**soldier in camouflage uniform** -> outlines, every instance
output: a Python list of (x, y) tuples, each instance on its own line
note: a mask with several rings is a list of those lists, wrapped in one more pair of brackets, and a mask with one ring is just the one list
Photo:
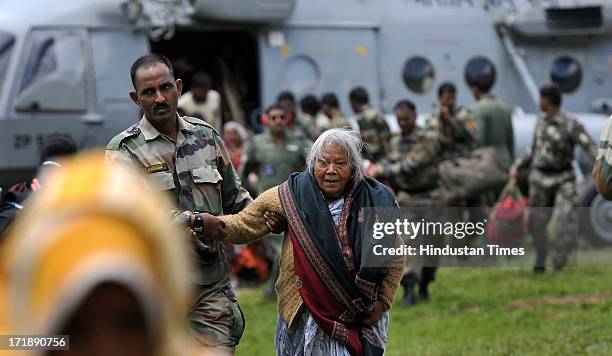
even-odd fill
[(534, 269), (535, 274), (544, 272), (547, 252), (547, 226), (551, 216), (551, 209), (545, 207), (553, 207), (552, 214), (555, 220), (555, 254), (553, 260), (553, 269), (558, 270), (563, 268), (575, 243), (577, 218), (573, 209), (576, 194), (575, 185), (575, 174), (571, 163), (573, 159), (575, 146), (579, 145), (594, 159), (597, 153), (597, 147), (582, 125), (561, 108), (561, 94), (558, 88), (554, 86), (545, 86), (540, 89), (540, 104), (543, 114), (537, 122), (533, 141), (526, 151), (513, 165), (510, 174), (515, 177), (518, 169), (525, 167), (530, 167), (528, 179), (529, 183), (529, 199), (530, 205), (529, 228), (535, 240), (537, 254)]
[[(438, 171), (437, 167), (441, 156), (440, 145), (438, 135), (435, 131), (425, 130), (416, 125), (416, 106), (408, 100), (402, 100), (395, 105), (395, 112), (401, 132), (391, 138), (391, 149), (386, 158), (372, 169), (372, 174), (384, 178), (397, 192), (397, 197), (400, 207), (415, 207), (414, 213), (420, 216), (413, 216), (417, 221), (422, 218), (429, 220), (439, 212), (431, 208), (440, 207), (438, 199)], [(402, 304), (406, 306), (414, 304), (416, 300), (413, 290), (415, 284), (419, 283), (419, 300), (429, 300), (428, 285), (434, 280), (438, 262), (437, 256), (428, 256), (424, 258), (420, 257), (408, 259), (405, 274), (401, 282), (405, 291)], [(432, 242), (434, 238), (441, 243), (441, 237), (428, 237), (428, 243)]]
[(242, 188), (236, 172), (231, 163), (229, 155), (216, 131), (203, 120), (178, 116), (176, 112), (177, 103), (182, 87), (181, 79), (175, 80), (172, 67), (167, 58), (156, 54), (150, 54), (140, 58), (132, 65), (131, 74), (135, 90), (130, 93), (131, 98), (144, 112), (143, 118), (136, 124), (114, 137), (108, 144), (106, 154), (108, 160), (133, 165), (147, 173), (147, 184), (150, 189), (164, 190), (171, 194), (176, 210), (171, 212), (174, 216), (187, 217), (196, 232), (192, 232), (193, 258), (196, 264), (194, 274), (189, 277), (196, 285), (197, 298), (191, 310), (189, 322), (193, 335), (207, 348), (215, 348), (232, 353), (244, 330), (244, 319), (236, 298), (230, 286), (229, 272), (231, 268), (226, 262), (219, 242), (205, 238), (209, 236), (224, 236), (224, 223), (214, 216), (226, 213), (233, 214), (239, 212), (252, 200), (247, 191)]
[(458, 155), (464, 154), (476, 148), (476, 122), (474, 116), (468, 108), (456, 105), (456, 88), (453, 83), (445, 82), (438, 89), (438, 93), (439, 105), (434, 110), (431, 115), (426, 121), (427, 128), (438, 132), (441, 146), (445, 158), (451, 158)]
[[(278, 105), (274, 105), (266, 110), (268, 131), (255, 136), (248, 150), (246, 163), (242, 175), (242, 181), (246, 182), (249, 174), (254, 171), (258, 176), (257, 193), (260, 194), (273, 187), (279, 185), (286, 180), (291, 173), (302, 171), (305, 166), (306, 157), (311, 143), (296, 136), (286, 128), (286, 111)], [(274, 287), (279, 273), (283, 234), (269, 234), (267, 240), (272, 250), (273, 263), (263, 296), (265, 298), (274, 297)]]
[(373, 108), (369, 104), (368, 92), (364, 88), (358, 87), (350, 92), (349, 97), (352, 108), (357, 115), (357, 122), (359, 126), (360, 133), (364, 142), (365, 153), (364, 157), (374, 162), (377, 162), (385, 157), (386, 152), (390, 152), (390, 131), (385, 119), (384, 115)]
[(321, 108), (324, 114), (329, 118), (330, 122), (330, 128), (350, 128), (351, 126), (347, 119), (342, 115), (340, 108), (339, 101), (336, 95), (332, 93), (327, 93), (322, 96), (321, 101)]
[[(477, 143), (476, 138), (476, 121), (472, 113), (468, 108), (456, 105), (456, 89), (455, 85), (449, 82), (444, 82), (438, 88), (438, 95), (439, 105), (426, 121), (427, 128), (438, 133), (442, 158), (445, 159), (451, 159), (468, 153), (472, 150), (476, 148)], [(482, 221), (486, 216), (486, 211), (481, 207), (482, 203), (480, 199), (477, 198), (459, 202), (458, 206), (469, 208), (470, 216), (470, 221)], [(457, 247), (464, 247), (473, 239), (467, 238), (459, 240), (453, 240)], [(463, 212), (457, 209), (456, 213), (462, 216), (449, 217), (449, 219), (458, 221), (463, 219)]]
[(593, 178), (596, 184), (598, 190), (605, 199), (612, 200), (612, 115), (608, 120), (606, 125), (601, 135), (597, 160), (595, 163), (593, 171)]

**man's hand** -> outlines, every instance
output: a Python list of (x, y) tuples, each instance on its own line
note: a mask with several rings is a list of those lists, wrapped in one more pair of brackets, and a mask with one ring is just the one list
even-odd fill
[(443, 122), (447, 123), (451, 121), (450, 120), (451, 115), (449, 106), (445, 105), (442, 105), (439, 112), (440, 118)]
[(202, 213), (203, 221), (202, 237), (209, 239), (218, 240), (224, 240), (227, 234), (225, 222), (219, 218), (215, 216), (211, 215), (207, 213)]
[(381, 318), (383, 313), (385, 312), (383, 303), (378, 300), (374, 302), (374, 309), (371, 316), (368, 318), (362, 321), (362, 324), (366, 326), (372, 325), (376, 323)]
[(287, 221), (283, 216), (273, 212), (265, 211), (264, 214), (264, 218), (267, 226), (272, 233), (279, 234), (287, 230)]

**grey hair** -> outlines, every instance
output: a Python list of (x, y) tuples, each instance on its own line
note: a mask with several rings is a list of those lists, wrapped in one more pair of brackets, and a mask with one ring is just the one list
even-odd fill
[(353, 177), (358, 178), (362, 177), (363, 160), (362, 155), (363, 142), (360, 134), (356, 131), (348, 129), (335, 128), (324, 131), (314, 143), (306, 159), (306, 162), (308, 171), (313, 172), (315, 163), (317, 157), (321, 157), (321, 155), (327, 145), (334, 145), (343, 150), (347, 153), (348, 162), (353, 172)]
[(224, 124), (223, 129), (224, 131), (227, 130), (235, 129), (238, 133), (242, 141), (245, 142), (247, 141), (249, 137), (247, 132), (243, 125), (235, 121), (228, 121), (228, 122)]

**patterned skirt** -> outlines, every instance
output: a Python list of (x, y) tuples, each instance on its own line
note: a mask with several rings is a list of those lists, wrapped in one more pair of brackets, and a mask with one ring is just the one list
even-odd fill
[[(277, 356), (350, 356), (348, 349), (343, 345), (325, 334), (323, 330), (319, 328), (314, 318), (305, 306), (303, 305), (293, 321), (294, 326), (290, 328), (280, 316), (277, 317), (277, 325), (275, 335), (275, 348)], [(386, 345), (388, 337), (388, 325), (389, 319), (388, 312), (385, 312), (377, 323), (367, 327), (364, 331), (368, 334), (370, 342), (373, 337), (377, 345), (384, 349)]]

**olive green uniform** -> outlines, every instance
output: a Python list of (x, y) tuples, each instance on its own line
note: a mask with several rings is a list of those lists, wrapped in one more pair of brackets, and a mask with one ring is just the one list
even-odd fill
[[(167, 191), (173, 201), (175, 209), (173, 215), (181, 211), (204, 212), (214, 215), (233, 214), (237, 213), (253, 200), (242, 186), (238, 176), (230, 161), (230, 157), (217, 132), (205, 121), (189, 117), (181, 117), (177, 116), (178, 137), (173, 140), (159, 132), (144, 117), (136, 124), (115, 136), (108, 144), (106, 150), (107, 160), (128, 164), (143, 170), (147, 175), (146, 183), (149, 189)], [(188, 320), (192, 331), (201, 342), (208, 346), (224, 348), (232, 350), (239, 340), (244, 329), (244, 319), (230, 285), (229, 273), (232, 267), (226, 262), (221, 244), (217, 241), (206, 239), (204, 235), (192, 239), (192, 252), (196, 267), (193, 275), (188, 277), (196, 286), (198, 295)]]

